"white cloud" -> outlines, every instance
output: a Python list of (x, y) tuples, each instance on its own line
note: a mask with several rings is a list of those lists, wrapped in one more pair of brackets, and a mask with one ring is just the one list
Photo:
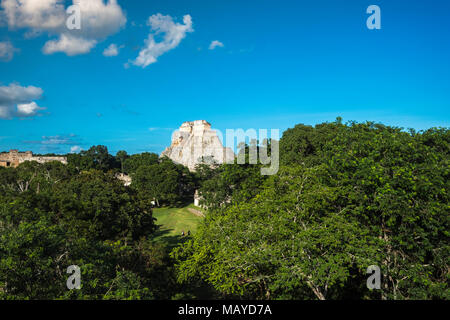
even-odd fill
[(89, 40), (82, 38), (73, 37), (70, 35), (62, 34), (58, 40), (53, 40), (46, 42), (43, 48), (43, 52), (46, 54), (52, 54), (58, 52), (63, 52), (70, 56), (88, 53), (97, 44), (97, 40)]
[(224, 47), (224, 44), (221, 42), (217, 40), (213, 40), (215, 41), (212, 41), (209, 47), (209, 50), (213, 50), (217, 47)]
[(34, 86), (23, 87), (18, 84), (13, 83), (8, 86), (0, 86), (0, 119), (9, 119), (13, 117), (30, 117), (36, 115), (39, 110), (45, 109), (40, 107), (32, 100), (37, 100), (41, 98), (43, 91), (42, 89)]
[(1, 4), (8, 27), (13, 29), (24, 28), (28, 28), (46, 31), (57, 31), (65, 24), (66, 18), (64, 4), (64, 0), (2, 0)]
[(72, 146), (70, 149), (70, 153), (78, 153), (83, 149), (79, 146)]
[(4, 19), (10, 29), (26, 28), (31, 29), (27, 34), (39, 34), (46, 31), (50, 36), (55, 35), (59, 38), (47, 42), (42, 51), (47, 54), (51, 54), (57, 52), (63, 52), (70, 56), (75, 55), (88, 53), (100, 41), (117, 32), (125, 25), (127, 20), (122, 9), (116, 0), (78, 0), (72, 0), (72, 4), (79, 6), (80, 10), (81, 30), (69, 30), (66, 25), (66, 21), (70, 15), (66, 14), (65, 0), (1, 0), (1, 6)]
[(116, 44), (111, 44), (103, 51), (103, 55), (107, 57), (111, 57), (116, 56), (119, 54), (119, 51), (123, 46), (118, 47)]
[(32, 86), (24, 87), (17, 84), (13, 83), (8, 86), (0, 86), (0, 104), (12, 102), (19, 102), (17, 103), (29, 101), (34, 99), (38, 99), (43, 95), (43, 90), (40, 88)]
[[(177, 47), (181, 41), (185, 38), (186, 33), (194, 31), (192, 27), (192, 19), (190, 15), (185, 15), (183, 18), (183, 24), (177, 23), (174, 22), (172, 17), (168, 15), (165, 16), (159, 13), (149, 17), (147, 24), (151, 27), (151, 31), (145, 42), (145, 47), (140, 52), (138, 57), (133, 62), (134, 65), (144, 68), (151, 64), (156, 62), (158, 57), (171, 50)], [(158, 42), (155, 41), (155, 35), (163, 35), (162, 41)]]
[(8, 62), (12, 60), (14, 56), (14, 53), (19, 50), (15, 48), (10, 41), (3, 41), (5, 42), (0, 42), (0, 61)]
[(33, 102), (25, 104), (18, 104), (17, 107), (17, 111), (19, 116), (29, 117), (32, 116), (36, 115), (39, 110), (43, 110), (46, 108), (43, 108), (39, 107), (33, 100)]

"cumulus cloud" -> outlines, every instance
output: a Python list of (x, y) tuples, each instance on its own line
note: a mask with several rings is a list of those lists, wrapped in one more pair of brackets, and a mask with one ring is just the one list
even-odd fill
[(38, 106), (33, 100), (37, 100), (41, 98), (43, 91), (42, 89), (34, 86), (23, 87), (18, 84), (13, 83), (8, 86), (0, 86), (0, 119), (9, 119), (15, 117), (30, 117), (36, 115), (39, 110), (45, 109)]
[(13, 83), (8, 86), (0, 86), (0, 104), (15, 102), (18, 103), (23, 103), (35, 99), (39, 99), (43, 93), (42, 89), (34, 86), (30, 86), (26, 87), (20, 86), (20, 84)]
[[(192, 19), (190, 15), (185, 15), (183, 18), (183, 24), (174, 22), (171, 16), (158, 13), (149, 17), (147, 24), (151, 27), (151, 31), (145, 42), (145, 47), (140, 52), (137, 58), (132, 63), (137, 66), (144, 68), (151, 64), (156, 62), (158, 57), (171, 50), (177, 47), (184, 38), (188, 32), (193, 32), (192, 23)], [(157, 43), (154, 36), (161, 36), (162, 40)]]
[(58, 31), (65, 24), (66, 18), (64, 4), (65, 0), (2, 0), (1, 7), (3, 10), (3, 14), (7, 23), (9, 28), (15, 29), (22, 28), (29, 28), (37, 30), (50, 31)]
[(82, 149), (80, 146), (72, 146), (70, 149), (70, 153), (78, 153), (83, 150)]
[(74, 37), (70, 35), (62, 34), (58, 40), (53, 40), (46, 42), (43, 48), (43, 52), (46, 54), (52, 54), (58, 52), (63, 52), (70, 56), (78, 55), (88, 53), (97, 44), (97, 40), (89, 40), (82, 38)]
[(107, 57), (111, 57), (116, 56), (119, 54), (119, 51), (123, 46), (118, 47), (116, 44), (111, 44), (103, 51), (103, 55)]
[(58, 37), (49, 41), (44, 45), (43, 52), (46, 54), (52, 54), (56, 52), (63, 52), (70, 56), (75, 55), (88, 53), (98, 42), (115, 33), (126, 24), (126, 18), (124, 12), (116, 0), (76, 0), (72, 0), (72, 5), (77, 5), (80, 10), (81, 29), (69, 30), (66, 25), (67, 20), (71, 14), (66, 13), (65, 0), (2, 0), (1, 5), (3, 17), (10, 29), (26, 28), (30, 30), (28, 34), (39, 34), (46, 31), (50, 36), (54, 35)]
[(15, 52), (19, 50), (15, 48), (10, 41), (3, 41), (5, 42), (0, 42), (0, 61), (7, 62), (11, 61), (13, 59), (14, 55)]
[(28, 117), (30, 117), (36, 115), (39, 110), (43, 110), (46, 108), (39, 107), (33, 100), (33, 102), (25, 104), (18, 104), (17, 107), (17, 112), (19, 116)]
[(213, 40), (215, 41), (212, 41), (209, 47), (209, 50), (213, 50), (217, 47), (224, 47), (224, 44), (221, 42), (217, 40)]

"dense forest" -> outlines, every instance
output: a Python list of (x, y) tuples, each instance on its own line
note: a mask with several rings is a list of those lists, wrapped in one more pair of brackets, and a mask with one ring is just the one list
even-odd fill
[[(123, 150), (111, 156), (105, 146), (95, 146), (86, 151), (68, 155), (68, 164), (26, 162), (15, 168), (0, 168), (0, 299), (336, 299), (449, 299), (449, 260), (450, 252), (449, 235), (450, 133), (447, 128), (434, 128), (419, 132), (372, 123), (343, 122), (338, 119), (334, 122), (310, 126), (300, 124), (285, 131), (280, 141), (280, 170), (275, 176), (263, 176), (260, 172), (261, 164), (226, 164), (213, 166), (199, 165), (195, 173), (169, 159), (150, 153), (129, 155)], [(158, 228), (152, 214), (154, 206), (177, 207), (192, 202), (195, 190), (199, 190), (206, 213), (196, 232), (184, 238), (174, 247), (154, 239)], [(379, 266), (382, 274), (381, 289), (368, 290), (366, 268), (371, 265)], [(68, 290), (66, 268), (77, 264), (81, 270), (81, 290)], [(115, 177), (121, 172), (132, 176), (132, 184), (127, 188)], [(240, 152), (249, 155), (245, 145)]]

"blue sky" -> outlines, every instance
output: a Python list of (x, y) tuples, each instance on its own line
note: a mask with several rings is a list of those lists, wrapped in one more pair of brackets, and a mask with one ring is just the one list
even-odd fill
[[(69, 32), (49, 24), (48, 12), (10, 12), (7, 4), (14, 0), (0, 0), (0, 98), (0, 152), (13, 148), (41, 153), (51, 152), (63, 153), (100, 144), (106, 145), (113, 154), (122, 148), (132, 154), (147, 151), (160, 153), (170, 143), (171, 133), (185, 121), (205, 119), (218, 129), (276, 128), (284, 130), (299, 123), (316, 124), (342, 116), (344, 120), (375, 121), (406, 128), (424, 129), (436, 126), (449, 126), (450, 94), (450, 1), (408, 1), (398, 0), (350, 1), (318, 0), (312, 1), (254, 0), (162, 1), (118, 0), (116, 8), (104, 16), (96, 17), (97, 11), (90, 12), (101, 24), (86, 22), (87, 31), (83, 30), (83, 11), (81, 11), (82, 33), (76, 41), (54, 43)], [(373, 3), (381, 8), (381, 30), (368, 30), (366, 8)], [(147, 21), (154, 16), (154, 26), (159, 23), (170, 29), (169, 36), (164, 31), (154, 36), (154, 42), (163, 44), (145, 51), (147, 38), (154, 33)], [(145, 66), (137, 60), (140, 54), (156, 58), (156, 62)], [(112, 44), (116, 45), (119, 54), (106, 57), (103, 53)], [(212, 41), (219, 41), (222, 45), (210, 50)], [(61, 0), (26, 0), (52, 2), (61, 4)], [(82, 53), (76, 52), (83, 45), (89, 46)], [(1, 118), (2, 102), (6, 111)], [(191, 21), (183, 19), (188, 14)]]

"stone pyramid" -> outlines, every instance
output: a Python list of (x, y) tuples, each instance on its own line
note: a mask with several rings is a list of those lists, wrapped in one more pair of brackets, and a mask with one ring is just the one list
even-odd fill
[(196, 120), (198, 121), (184, 122), (180, 127), (172, 136), (171, 146), (167, 148), (162, 152), (161, 157), (166, 156), (175, 162), (186, 166), (193, 172), (197, 164), (202, 163), (211, 164), (216, 163), (220, 164), (233, 162), (235, 157), (234, 152), (229, 148), (225, 148), (219, 138), (215, 130), (211, 130), (211, 124), (204, 120)]

